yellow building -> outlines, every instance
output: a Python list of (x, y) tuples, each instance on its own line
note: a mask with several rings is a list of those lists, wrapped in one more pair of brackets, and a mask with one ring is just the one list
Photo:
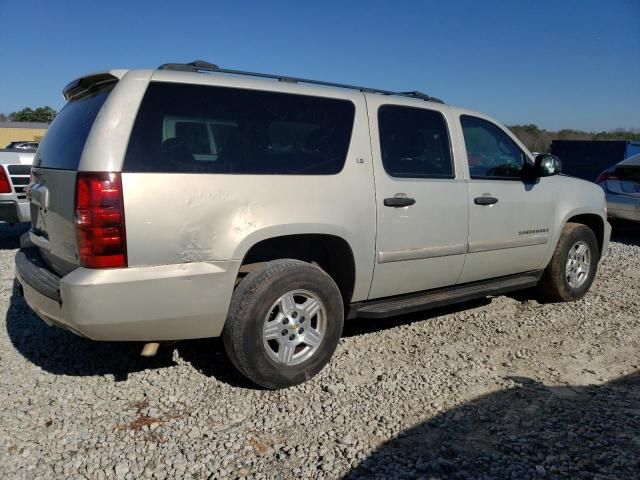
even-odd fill
[(0, 148), (5, 148), (10, 142), (17, 141), (41, 141), (49, 125), (48, 123), (24, 122), (0, 122)]

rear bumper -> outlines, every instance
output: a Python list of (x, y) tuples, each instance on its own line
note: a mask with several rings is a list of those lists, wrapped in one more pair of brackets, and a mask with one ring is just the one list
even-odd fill
[(16, 276), (22, 287), (26, 301), (39, 317), (49, 324), (66, 328), (80, 335), (96, 340), (123, 341), (152, 341), (200, 338), (220, 336), (223, 328), (240, 262), (200, 262), (187, 264), (100, 270), (80, 268), (61, 278), (46, 269), (28, 249), (21, 249), (16, 256)]
[(28, 202), (18, 202), (11, 200), (0, 200), (0, 221), (12, 223), (30, 222), (30, 207)]
[(640, 198), (630, 196), (607, 193), (606, 195), (608, 216), (612, 218), (640, 222)]

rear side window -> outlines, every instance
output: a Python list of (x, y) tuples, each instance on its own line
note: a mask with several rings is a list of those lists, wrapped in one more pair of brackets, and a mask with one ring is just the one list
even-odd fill
[(97, 115), (103, 105), (111, 90), (111, 88), (101, 90), (91, 95), (69, 101), (57, 115), (48, 129), (43, 140), (40, 144), (34, 161), (34, 165), (46, 168), (69, 170), (77, 170), (87, 138)]
[(125, 159), (123, 170), (130, 172), (159, 172), (253, 174), (298, 174), (321, 175), (336, 174), (343, 168), (350, 142), (355, 112), (354, 103), (344, 100), (233, 88), (154, 82), (147, 89), (134, 125)]
[(381, 155), (384, 168), (387, 173), (394, 177), (433, 178), (454, 178), (454, 173), (448, 131), (443, 115), (439, 112), (427, 109), (390, 105), (384, 105), (379, 108), (378, 115)]

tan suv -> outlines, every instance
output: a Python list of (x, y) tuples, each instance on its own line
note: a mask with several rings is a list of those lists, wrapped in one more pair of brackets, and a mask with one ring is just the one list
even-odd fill
[(29, 191), (33, 226), (16, 258), (17, 276), (29, 306), (47, 322), (96, 340), (160, 341), (222, 336), (229, 356), (241, 373), (262, 386), (276, 388), (299, 383), (315, 375), (331, 359), (347, 317), (385, 317), (540, 284), (553, 299), (574, 301), (589, 289), (610, 234), (602, 190), (596, 185), (561, 175), (556, 157), (532, 155), (505, 127), (485, 115), (451, 106), (419, 92), (400, 93), (279, 76), (225, 70), (203, 62), (165, 65), (156, 70), (114, 70), (77, 79), (63, 90), (68, 102), (52, 124), (36, 155)]

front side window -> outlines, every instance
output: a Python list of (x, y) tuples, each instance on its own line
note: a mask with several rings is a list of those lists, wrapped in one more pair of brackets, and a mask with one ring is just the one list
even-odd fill
[(355, 106), (351, 101), (337, 99), (233, 88), (157, 82), (152, 82), (147, 89), (134, 125), (125, 159), (123, 170), (130, 172), (157, 172), (255, 174), (293, 174), (326, 175), (340, 173), (345, 163), (354, 122)]
[(443, 115), (439, 112), (425, 109), (392, 105), (382, 105), (378, 111), (378, 120), (382, 161), (385, 171), (393, 177), (430, 178), (453, 178), (454, 175), (448, 130)]
[(462, 114), (460, 118), (465, 143), (470, 174), (472, 179), (520, 179), (525, 159), (524, 154), (512, 139), (501, 129), (492, 123), (482, 119)]

